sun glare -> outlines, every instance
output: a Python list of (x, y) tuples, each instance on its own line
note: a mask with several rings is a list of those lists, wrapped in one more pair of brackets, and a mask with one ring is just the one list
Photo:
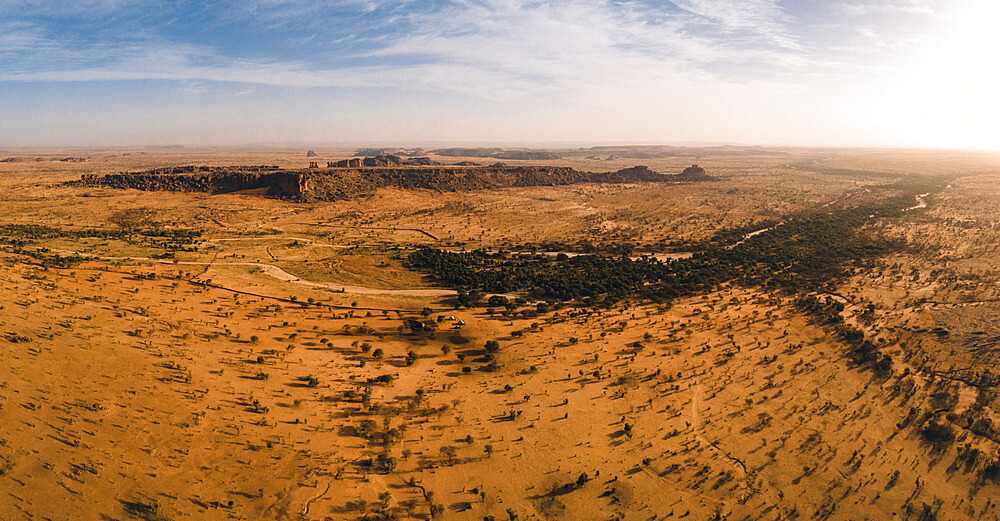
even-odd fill
[(889, 108), (893, 112), (886, 121), (894, 121), (900, 126), (899, 133), (917, 145), (1000, 150), (1000, 70), (995, 59), (1000, 53), (1000, 4), (983, 0), (942, 19), (939, 30), (928, 34), (919, 54), (911, 57), (895, 84), (879, 95), (881, 109)]

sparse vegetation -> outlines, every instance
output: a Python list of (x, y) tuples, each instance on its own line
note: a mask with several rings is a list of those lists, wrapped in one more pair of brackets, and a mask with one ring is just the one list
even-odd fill
[[(0, 191), (8, 212), (0, 228), (0, 396), (0, 518), (267, 519), (276, 516), (342, 521), (404, 519), (827, 519), (995, 519), (1000, 470), (994, 355), (999, 207), (992, 160), (935, 151), (897, 168), (889, 152), (777, 150), (731, 152), (703, 149), (699, 161), (717, 180), (700, 184), (578, 184), (451, 192), (390, 190), (366, 199), (292, 203), (259, 195), (125, 192), (51, 181), (62, 175), (48, 163), (0, 164), (0, 169), (31, 167), (30, 174), (7, 175)], [(117, 158), (97, 150), (89, 168), (128, 170), (174, 161), (166, 152)], [(676, 172), (678, 158), (650, 158), (652, 170)], [(926, 191), (927, 210), (902, 212)], [(946, 171), (950, 174), (925, 183), (910, 175)]]

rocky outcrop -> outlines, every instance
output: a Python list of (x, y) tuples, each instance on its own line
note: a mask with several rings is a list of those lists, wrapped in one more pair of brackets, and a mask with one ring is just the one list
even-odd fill
[(365, 157), (362, 161), (363, 166), (368, 167), (379, 167), (402, 166), (403, 162), (399, 156), (391, 155), (382, 155), (378, 156)]
[[(84, 175), (78, 183), (83, 185), (146, 190), (188, 191), (216, 193), (265, 188), (269, 196), (307, 200), (331, 200), (348, 199), (370, 194), (382, 187), (446, 191), (477, 190), (513, 187), (565, 185), (580, 183), (630, 183), (675, 181), (677, 176), (668, 176), (657, 173), (642, 165), (612, 172), (582, 172), (569, 167), (547, 166), (507, 166), (499, 163), (491, 166), (460, 167), (452, 166), (351, 166), (322, 169), (280, 170), (275, 167), (186, 167), (104, 175)], [(394, 156), (385, 156), (376, 163), (391, 164)], [(360, 159), (344, 160), (349, 165), (357, 165)]]
[(79, 184), (91, 186), (104, 186), (123, 189), (129, 188), (150, 191), (174, 191), (219, 193), (268, 187), (272, 185), (275, 177), (279, 170), (277, 166), (259, 165), (261, 166), (228, 167), (185, 166), (155, 169), (139, 172), (127, 172), (103, 175), (85, 174), (81, 176)]
[(360, 158), (354, 158), (327, 162), (327, 168), (334, 168), (386, 167), (419, 166), (429, 166), (437, 164), (427, 157), (413, 157), (404, 159), (395, 155), (379, 155)]
[(382, 156), (386, 155), (409, 156), (421, 156), (426, 154), (423, 148), (410, 148), (412, 149), (398, 148), (362, 148), (355, 151), (355, 155), (364, 157), (369, 156)]
[(346, 159), (334, 162), (328, 162), (327, 164), (328, 168), (358, 168), (362, 166), (362, 158), (353, 158), (351, 159)]
[(483, 157), (512, 160), (550, 160), (559, 159), (559, 155), (553, 152), (546, 150), (514, 149), (492, 148), (449, 148), (445, 149), (432, 150), (431, 152), (440, 156), (459, 157)]
[(61, 157), (49, 158), (37, 157), (33, 158), (21, 157), (8, 157), (0, 160), (0, 163), (38, 162), (51, 161), (69, 163), (80, 163), (89, 161), (89, 158), (81, 157)]
[(679, 174), (673, 177), (678, 181), (690, 182), (709, 181), (716, 180), (716, 178), (708, 175), (703, 168), (696, 164), (686, 168)]

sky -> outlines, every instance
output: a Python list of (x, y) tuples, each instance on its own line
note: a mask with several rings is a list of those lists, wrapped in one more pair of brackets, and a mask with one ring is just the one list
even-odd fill
[(708, 143), (1000, 149), (1000, 2), (993, 0), (572, 0), (550, 1), (498, 0), (256, 0), (207, 2), (191, 0), (0, 0), (0, 146), (232, 145), (274, 143), (417, 144), (421, 143), (572, 144), (665, 144)]

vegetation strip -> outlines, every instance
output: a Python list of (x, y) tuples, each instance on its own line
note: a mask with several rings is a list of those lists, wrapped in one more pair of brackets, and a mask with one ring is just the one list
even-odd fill
[(813, 212), (787, 217), (781, 225), (734, 243), (741, 235), (728, 230), (722, 232), (703, 249), (689, 258), (660, 260), (650, 257), (635, 259), (600, 254), (556, 257), (534, 254), (514, 254), (481, 250), (459, 253), (433, 248), (420, 248), (405, 258), (407, 266), (431, 275), (437, 282), (460, 291), (460, 301), (476, 294), (524, 292), (531, 298), (553, 301), (584, 300), (586, 304), (599, 303), (610, 304), (626, 298), (642, 298), (663, 301), (705, 292), (720, 284), (731, 282), (808, 292), (821, 288), (839, 277), (848, 264), (862, 262), (900, 248), (904, 243), (864, 232), (863, 226), (877, 218), (899, 216), (912, 205), (917, 194), (927, 192), (927, 186), (914, 184), (903, 188), (903, 193), (879, 202), (842, 209)]

